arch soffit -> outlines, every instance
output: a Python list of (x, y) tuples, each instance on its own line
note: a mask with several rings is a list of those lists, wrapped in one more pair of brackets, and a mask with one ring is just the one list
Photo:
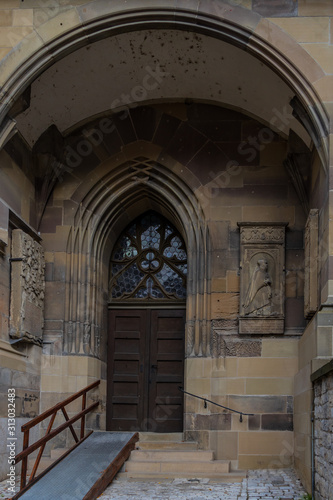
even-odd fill
[[(118, 33), (153, 28), (162, 28), (185, 29), (202, 33), (225, 41), (240, 48), (253, 55), (277, 73), (294, 91), (304, 106), (312, 124), (321, 139), (324, 151), (323, 157), (327, 160), (327, 148), (326, 141), (328, 126), (327, 114), (316, 92), (311, 84), (325, 76), (323, 71), (307, 52), (285, 33), (279, 51), (279, 38), (272, 40), (272, 34), (283, 31), (266, 19), (261, 19), (259, 15), (241, 7), (210, 0), (201, 1), (199, 7), (197, 1), (176, 2), (161, 1), (158, 8), (152, 7), (150, 2), (143, 2), (139, 9), (133, 0), (126, 3), (118, 2), (113, 5), (110, 13), (110, 3), (102, 0), (96, 0), (86, 5), (72, 8), (74, 23), (68, 30), (68, 23), (64, 23), (64, 27), (67, 31), (53, 39), (47, 38), (47, 33), (54, 33), (54, 28), (68, 12), (61, 13), (45, 23), (32, 35), (23, 41), (14, 51), (10, 53), (2, 64), (3, 74), (8, 76), (7, 81), (3, 82), (0, 112), (0, 118), (4, 119), (8, 111), (18, 97), (35, 78), (55, 62), (76, 49), (92, 42)], [(294, 63), (284, 55), (286, 42), (294, 52)], [(4, 120), (3, 136), (10, 134), (12, 130), (11, 122)]]

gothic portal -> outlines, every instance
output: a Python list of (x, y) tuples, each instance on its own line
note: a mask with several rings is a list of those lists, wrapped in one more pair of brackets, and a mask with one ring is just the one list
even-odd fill
[(119, 238), (112, 253), (110, 272), (110, 297), (109, 310), (107, 427), (111, 430), (135, 430), (159, 432), (179, 432), (183, 430), (183, 395), (179, 390), (184, 381), (185, 333), (185, 309), (187, 266), (187, 255), (183, 239), (177, 230), (163, 217), (154, 212), (147, 212), (129, 225)]

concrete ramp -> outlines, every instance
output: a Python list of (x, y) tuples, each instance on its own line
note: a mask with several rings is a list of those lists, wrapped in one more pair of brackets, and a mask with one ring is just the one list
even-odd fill
[(124, 462), (129, 456), (139, 438), (138, 433), (126, 432), (94, 432), (82, 443), (26, 491), (15, 497), (27, 500), (95, 500), (105, 489), (112, 480)]

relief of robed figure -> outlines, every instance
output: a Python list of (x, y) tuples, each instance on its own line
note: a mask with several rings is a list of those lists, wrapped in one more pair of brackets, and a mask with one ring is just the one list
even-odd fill
[(272, 281), (268, 271), (268, 262), (264, 259), (259, 259), (251, 277), (243, 306), (245, 311), (245, 315), (266, 316), (271, 315), (272, 291)]

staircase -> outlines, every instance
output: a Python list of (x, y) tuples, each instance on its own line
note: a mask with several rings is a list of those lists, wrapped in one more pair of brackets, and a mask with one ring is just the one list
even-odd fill
[(132, 451), (130, 457), (124, 464), (117, 477), (118, 479), (127, 478), (145, 479), (156, 480), (166, 478), (205, 478), (222, 480), (224, 482), (240, 482), (246, 476), (245, 472), (240, 471), (230, 472), (230, 462), (226, 460), (214, 460), (214, 451), (198, 450), (198, 443), (192, 441), (184, 442), (182, 433), (161, 434), (147, 433), (139, 433), (139, 440), (136, 444), (136, 449)]

